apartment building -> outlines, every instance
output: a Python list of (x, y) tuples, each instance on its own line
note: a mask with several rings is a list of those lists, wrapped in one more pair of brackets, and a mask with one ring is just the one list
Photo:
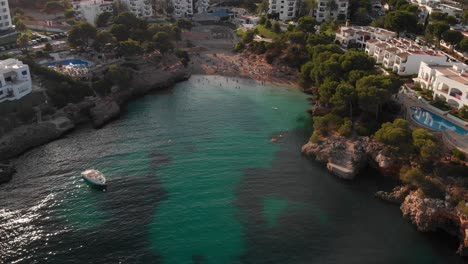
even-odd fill
[(343, 47), (351, 47), (360, 49), (364, 50), (366, 46), (366, 42), (374, 39), (381, 40), (386, 40), (391, 39), (397, 37), (397, 33), (392, 31), (381, 28), (366, 26), (343, 26), (337, 30), (335, 40), (340, 42)]
[(72, 3), (73, 11), (74, 9), (76, 19), (80, 20), (85, 19), (89, 24), (95, 25), (96, 20), (99, 15), (105, 12), (113, 12), (112, 0), (82, 0), (80, 1), (73, 1)]
[(375, 39), (367, 41), (365, 50), (366, 54), (375, 58), (376, 62), (381, 64), (386, 68), (390, 69), (400, 75), (409, 75), (418, 73), (421, 62), (438, 63), (443, 63), (447, 61), (447, 57), (446, 56), (431, 49), (425, 46), (421, 46), (411, 40), (403, 38), (394, 38), (389, 40), (383, 40)]
[(12, 22), (10, 12), (9, 5), (7, 0), (4, 0), (0, 1), (0, 31), (11, 29), (13, 25), (12, 26)]
[(145, 19), (153, 17), (153, 7), (150, 0), (121, 0), (127, 7), (131, 13), (133, 13), (136, 17)]
[(190, 17), (194, 15), (195, 14), (200, 14), (207, 13), (210, 6), (208, 0), (172, 0), (172, 2), (174, 9), (174, 13), (173, 13), (175, 17)]
[(24, 64), (20, 61), (16, 59), (9, 59), (0, 61), (0, 102), (17, 100), (28, 94), (32, 91), (32, 82), (30, 73), (28, 65)]
[(455, 108), (459, 108), (468, 105), (468, 65), (461, 63), (446, 62), (444, 63), (435, 63), (421, 62), (420, 68), (418, 73), (418, 77), (414, 80), (420, 83), (422, 88), (432, 90), (434, 93), (434, 99), (446, 101), (449, 105)]
[(269, 0), (269, 14), (279, 14), (279, 19), (282, 20), (290, 20), (296, 17), (299, 5), (299, 0)]
[(344, 20), (348, 17), (348, 13), (349, 1), (347, 0), (318, 0), (317, 3), (317, 7), (315, 11), (315, 17), (318, 22), (322, 22), (326, 20), (330, 17), (340, 20)]

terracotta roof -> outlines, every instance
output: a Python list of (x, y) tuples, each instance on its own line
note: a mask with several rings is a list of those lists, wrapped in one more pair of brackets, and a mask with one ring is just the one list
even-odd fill
[(367, 40), (367, 43), (375, 43), (380, 41), (376, 39), (369, 39), (371, 40)]
[(344, 32), (348, 32), (346, 33), (350, 32), (348, 33), (353, 33), (356, 31), (354, 30), (349, 28), (344, 30), (342, 31)]
[(375, 46), (381, 48), (383, 48), (389, 45), (390, 44), (384, 43), (378, 43), (380, 44), (376, 44)]
[(392, 47), (387, 49), (384, 51), (393, 52), (400, 50), (399, 49), (395, 47)]
[(395, 55), (401, 58), (405, 58), (409, 56), (411, 54), (407, 52), (402, 52), (404, 53), (399, 53)]
[(356, 34), (361, 35), (371, 35), (371, 33), (369, 32), (363, 31), (360, 31), (356, 32)]

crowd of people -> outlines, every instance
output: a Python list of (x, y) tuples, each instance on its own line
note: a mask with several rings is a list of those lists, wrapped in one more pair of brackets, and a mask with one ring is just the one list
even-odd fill
[(89, 68), (85, 67), (77, 68), (72, 65), (68, 65), (64, 66), (48, 66), (58, 72), (74, 77), (82, 77), (88, 75), (89, 71), (90, 72)]

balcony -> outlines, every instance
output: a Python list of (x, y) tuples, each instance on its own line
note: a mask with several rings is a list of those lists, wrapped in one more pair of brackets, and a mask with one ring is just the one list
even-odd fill
[(450, 91), (449, 95), (452, 97), (456, 98), (458, 100), (462, 100), (462, 91), (456, 88), (451, 88)]

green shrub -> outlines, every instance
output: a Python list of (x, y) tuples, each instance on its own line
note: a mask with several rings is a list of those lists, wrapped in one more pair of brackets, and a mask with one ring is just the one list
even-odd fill
[(177, 49), (175, 52), (175, 54), (180, 60), (182, 64), (186, 67), (187, 67), (189, 60), (190, 62), (190, 56), (189, 58), (188, 52), (183, 50)]
[(241, 53), (244, 49), (245, 47), (243, 43), (240, 42), (238, 43), (235, 45), (234, 44), (234, 48), (233, 48), (236, 53)]
[(426, 129), (422, 128), (418, 128), (413, 130), (412, 135), (412, 143), (414, 148), (419, 152), (420, 156), (423, 160), (429, 160), (436, 157), (438, 154), (438, 148), (433, 135)]
[(374, 134), (374, 138), (378, 141), (392, 147), (397, 151), (404, 149), (408, 144), (410, 140), (411, 133), (411, 129), (409, 128), (409, 124), (405, 119), (396, 118), (392, 123), (388, 122), (383, 124), (379, 130)]
[(420, 187), (423, 191), (426, 196), (427, 197), (439, 199), (444, 199), (445, 197), (445, 187), (441, 180), (437, 178), (433, 177), (425, 177), (423, 181), (421, 182), (420, 183)]
[(400, 171), (400, 175), (399, 177), (402, 182), (408, 184), (415, 186), (419, 186), (424, 180), (424, 175), (420, 169), (412, 167), (407, 166), (403, 166)]
[(465, 160), (465, 154), (461, 151), (455, 148), (452, 151), (452, 155), (459, 160)]
[(370, 133), (369, 129), (362, 125), (359, 125), (356, 129), (356, 133), (360, 136), (369, 136), (370, 134)]
[(338, 130), (339, 134), (345, 137), (349, 137), (352, 133), (352, 121), (350, 120), (345, 120), (343, 124)]
[(313, 133), (309, 140), (310, 142), (315, 143), (317, 144), (322, 142), (322, 137), (317, 133)]
[(422, 91), (421, 87), (419, 83), (415, 83), (414, 87), (412, 89), (415, 91)]
[(110, 93), (111, 91), (112, 86), (112, 82), (105, 78), (97, 81), (93, 82), (92, 86), (94, 91), (100, 96), (104, 96)]
[(453, 205), (457, 205), (460, 201), (464, 200), (465, 194), (465, 189), (462, 187), (456, 186), (451, 188), (449, 196), (450, 196), (449, 202)]
[(465, 200), (461, 200), (456, 207), (457, 211), (460, 211), (458, 212), (465, 214), (463, 215), (468, 216), (468, 206), (467, 208)]
[(327, 136), (329, 132), (336, 131), (340, 128), (343, 123), (343, 118), (337, 115), (333, 114), (328, 114), (324, 116), (319, 116), (313, 117), (314, 129), (314, 133), (318, 133), (318, 134), (323, 136)]

